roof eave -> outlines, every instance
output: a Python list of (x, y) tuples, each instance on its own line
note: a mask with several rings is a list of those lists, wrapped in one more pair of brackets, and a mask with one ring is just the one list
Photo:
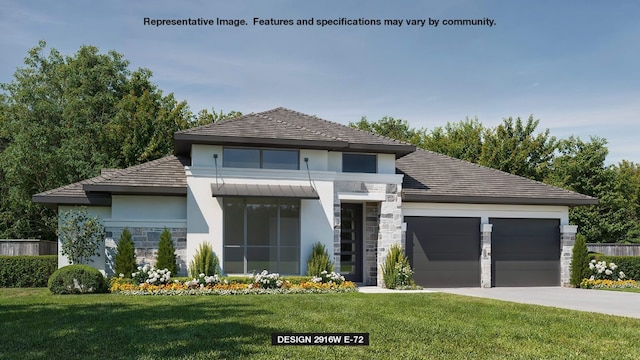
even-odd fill
[(117, 185), (86, 184), (82, 186), (84, 191), (108, 193), (117, 195), (121, 194), (132, 195), (153, 195), (176, 196), (184, 196), (187, 194), (187, 190), (186, 186), (139, 186)]
[(73, 205), (96, 206), (111, 206), (112, 202), (110, 196), (101, 195), (97, 196), (61, 196), (41, 195), (37, 194), (31, 197), (34, 203), (38, 203), (54, 209), (59, 205)]
[(594, 198), (576, 198), (572, 199), (554, 198), (535, 198), (511, 197), (468, 196), (442, 195), (411, 194), (403, 191), (402, 198), (402, 202), (417, 202), (440, 203), (460, 203), (483, 204), (499, 204), (522, 205), (550, 205), (573, 206), (577, 206), (598, 205), (598, 199)]

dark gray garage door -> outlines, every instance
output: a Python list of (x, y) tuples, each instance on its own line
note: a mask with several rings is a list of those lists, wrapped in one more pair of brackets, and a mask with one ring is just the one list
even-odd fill
[(414, 282), (424, 287), (475, 287), (480, 286), (480, 218), (426, 217), (404, 217), (407, 226), (406, 251), (414, 273)]
[(489, 222), (493, 224), (492, 237), (492, 286), (560, 286), (560, 221), (556, 219), (516, 219), (490, 218)]

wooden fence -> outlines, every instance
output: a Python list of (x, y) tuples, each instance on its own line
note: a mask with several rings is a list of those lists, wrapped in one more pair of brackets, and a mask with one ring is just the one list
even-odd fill
[(602, 243), (588, 243), (587, 247), (589, 251), (606, 255), (611, 256), (640, 256), (640, 244), (624, 244)]
[(7, 255), (11, 256), (24, 255), (57, 255), (57, 242), (53, 241), (33, 239), (0, 239), (0, 255)]

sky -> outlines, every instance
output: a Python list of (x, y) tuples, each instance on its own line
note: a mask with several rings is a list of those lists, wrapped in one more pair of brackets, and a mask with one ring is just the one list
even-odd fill
[[(407, 120), (412, 127), (431, 129), (476, 116), (485, 127), (494, 127), (508, 117), (527, 119), (531, 115), (540, 121), (538, 130), (548, 129), (556, 138), (601, 136), (608, 140), (609, 165), (624, 160), (640, 162), (640, 17), (640, 1), (609, 2), (590, 0), (537, 1), (429, 0), (339, 0), (305, 1), (300, 0), (174, 1), (60, 1), (0, 0), (0, 82), (10, 82), (30, 49), (42, 40), (65, 55), (74, 55), (83, 44), (97, 46), (103, 54), (112, 49), (124, 55), (133, 70), (144, 66), (153, 72), (153, 80), (165, 94), (173, 93), (178, 100), (186, 100), (194, 114), (202, 108), (246, 113), (266, 111), (280, 106), (345, 124), (365, 116), (372, 122), (386, 116)], [(181, 19), (244, 20), (246, 25), (145, 26), (145, 19)], [(318, 25), (318, 20), (380, 20), (381, 25)], [(313, 20), (313, 25), (254, 25), (254, 18), (265, 20)], [(446, 25), (451, 20), (484, 20), (478, 25)], [(411, 19), (427, 21), (424, 26), (406, 24)], [(403, 20), (401, 25), (385, 25), (385, 20)]]

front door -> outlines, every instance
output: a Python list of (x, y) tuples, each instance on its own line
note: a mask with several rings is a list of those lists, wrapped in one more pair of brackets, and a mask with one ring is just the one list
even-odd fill
[(355, 204), (343, 203), (341, 206), (341, 232), (340, 255), (340, 272), (347, 280), (355, 282), (361, 282), (363, 278), (362, 275), (362, 260), (363, 256), (362, 251), (363, 239), (362, 216), (362, 204)]

